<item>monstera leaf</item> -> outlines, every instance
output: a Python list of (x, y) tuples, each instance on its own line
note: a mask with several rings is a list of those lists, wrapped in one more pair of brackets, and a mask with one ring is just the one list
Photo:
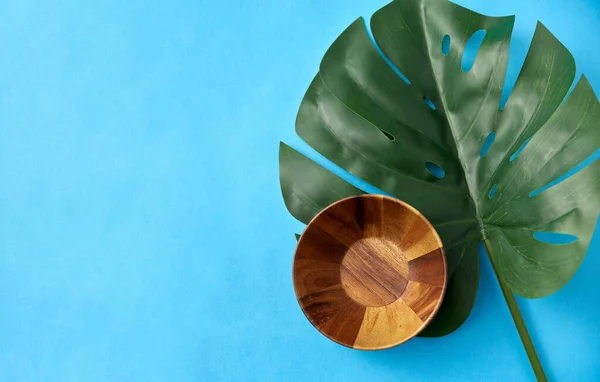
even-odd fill
[[(349, 26), (328, 50), (302, 102), (295, 127), (300, 137), (325, 157), (357, 177), (414, 206), (435, 226), (445, 246), (450, 277), (446, 297), (438, 315), (423, 334), (429, 336), (446, 335), (461, 325), (470, 313), (476, 294), (479, 276), (478, 243), (483, 240), (504, 290), (529, 298), (544, 297), (564, 286), (580, 266), (592, 236), (600, 208), (600, 162), (596, 162), (564, 180), (564, 175), (600, 147), (600, 105), (585, 75), (578, 82), (569, 96), (565, 99), (575, 77), (575, 63), (569, 51), (539, 22), (528, 55), (504, 109), (500, 107), (514, 17), (487, 17), (443, 0), (405, 0), (392, 2), (374, 14), (370, 25), (376, 45), (371, 39), (361, 18)], [(286, 205), (293, 216), (306, 223), (329, 203), (362, 192), (282, 143), (280, 150), (281, 187)], [(473, 64), (463, 54), (468, 42), (485, 34)], [(566, 239), (561, 246), (547, 240), (547, 235)]]

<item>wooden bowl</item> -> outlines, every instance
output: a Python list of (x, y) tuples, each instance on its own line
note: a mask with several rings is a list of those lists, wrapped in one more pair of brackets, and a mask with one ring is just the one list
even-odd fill
[(335, 342), (355, 349), (376, 350), (388, 348), (401, 344), (418, 334), (434, 316), (442, 302), (447, 280), (446, 262), (441, 240), (432, 225), (416, 209), (401, 201), (381, 195), (363, 195), (340, 200), (321, 211), (307, 226), (298, 243), (293, 262), (293, 280), (295, 292), (300, 306), (309, 321), (323, 334)]

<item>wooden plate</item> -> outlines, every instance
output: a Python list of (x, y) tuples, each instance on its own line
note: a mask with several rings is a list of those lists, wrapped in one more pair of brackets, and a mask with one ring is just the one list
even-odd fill
[(435, 315), (441, 303), (446, 286), (446, 262), (441, 240), (432, 225), (416, 209), (401, 201), (381, 195), (362, 195), (341, 200), (327, 207), (310, 222), (299, 240), (293, 263), (293, 283), (299, 304), (309, 321), (323, 334), (332, 340), (348, 347), (365, 350), (377, 350), (396, 346), (410, 339), (419, 333)]

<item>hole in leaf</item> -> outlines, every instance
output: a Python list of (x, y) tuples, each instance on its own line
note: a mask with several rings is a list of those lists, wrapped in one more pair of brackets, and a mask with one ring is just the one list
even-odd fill
[[(520, 73), (521, 73), (525, 59), (530, 48), (530, 40), (518, 38), (512, 38), (510, 46), (510, 51), (508, 55), (508, 63), (506, 71), (506, 76), (503, 85), (499, 107), (500, 110), (504, 110), (507, 104), (508, 99), (514, 89), (514, 86)], [(531, 37), (533, 34), (532, 30)]]
[(541, 242), (549, 244), (560, 245), (571, 244), (579, 239), (577, 236), (569, 234), (552, 232), (535, 232), (533, 235), (535, 239)]
[(438, 165), (432, 162), (426, 162), (425, 165), (426, 168), (430, 174), (439, 179), (443, 178), (445, 175), (445, 171)]
[(461, 65), (461, 67), (464, 72), (468, 72), (473, 66), (475, 62), (477, 54), (484, 39), (486, 35), (486, 31), (482, 29), (475, 32), (468, 40), (464, 50)]
[(536, 190), (532, 191), (528, 196), (533, 197), (564, 181), (592, 163), (593, 162), (598, 159), (600, 159), (600, 149), (597, 149), (594, 153), (579, 164), (574, 168), (558, 178), (544, 186)]
[(436, 108), (432, 101), (427, 98), (428, 97), (423, 97), (423, 101), (433, 110), (436, 110)]
[(485, 157), (485, 156), (491, 147), (494, 142), (496, 133), (495, 132), (491, 132), (486, 138), (481, 148), (480, 152), (480, 156), (481, 158)]
[(299, 140), (299, 142), (294, 149), (303, 156), (335, 175), (342, 179), (348, 183), (366, 193), (373, 194), (379, 194), (388, 196), (392, 196), (391, 194), (378, 188), (350, 173), (346, 170), (336, 164), (302, 140)]
[(490, 199), (493, 198), (497, 191), (497, 184), (495, 184), (490, 191), (488, 196), (489, 196)]
[(442, 41), (442, 45), (441, 49), (443, 54), (446, 55), (449, 53), (450, 49), (451, 38), (450, 37), (447, 33), (443, 38)]
[(393, 135), (386, 131), (380, 128), (379, 129), (389, 140), (394, 141), (395, 139), (395, 137)]
[(517, 150), (509, 159), (511, 162), (515, 160), (525, 148), (529, 142), (530, 142), (533, 137), (531, 137), (525, 141)]
[(378, 45), (376, 41), (373, 36), (370, 26), (366, 19), (363, 19), (364, 24), (365, 28), (370, 40), (380, 55), (384, 60), (399, 77), (408, 85), (412, 84), (405, 75), (395, 66), (383, 52)]
[(579, 82), (581, 78), (581, 74), (577, 74), (569, 89), (565, 95), (562, 101), (561, 100), (561, 105), (568, 99), (575, 88)]

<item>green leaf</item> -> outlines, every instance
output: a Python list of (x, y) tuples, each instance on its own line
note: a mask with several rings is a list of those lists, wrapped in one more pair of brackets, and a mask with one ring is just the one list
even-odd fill
[[(595, 162), (567, 179), (541, 192), (536, 191), (560, 178), (600, 147), (600, 105), (587, 79), (583, 75), (568, 98), (563, 101), (575, 77), (575, 64), (570, 52), (539, 22), (526, 60), (505, 108), (499, 109), (507, 62), (514, 17), (486, 17), (449, 2), (430, 0), (404, 0), (393, 2), (376, 12), (371, 19), (371, 29), (376, 43), (395, 68), (387, 63), (370, 39), (362, 19), (356, 20), (329, 48), (301, 104), (295, 130), (308, 144), (343, 169), (386, 192), (412, 205), (424, 214), (438, 230), (447, 254), (450, 279), (442, 308), (423, 335), (440, 336), (455, 330), (468, 317), (475, 299), (479, 276), (478, 241), (486, 239), (499, 277), (516, 293), (525, 297), (543, 297), (563, 287), (580, 266), (590, 241), (600, 210), (600, 162)], [(285, 146), (281, 146), (280, 169), (283, 195), (290, 212), (304, 222), (330, 203), (359, 190)], [(462, 69), (463, 52), (471, 36), (480, 29), (486, 32), (472, 68), (466, 72)], [(571, 244), (555, 245), (534, 238), (536, 231), (575, 235), (578, 239)], [(431, 163), (441, 167), (446, 175), (439, 179), (427, 170)], [(442, 40), (450, 40), (449, 51), (442, 50)], [(403, 81), (394, 68), (406, 76), (410, 84)]]
[(334, 202), (347, 197), (363, 194), (365, 193), (342, 179), (326, 170), (285, 144), (281, 142), (279, 154), (280, 168), (280, 180), (284, 201), (291, 214), (301, 222), (308, 224), (317, 213)]

